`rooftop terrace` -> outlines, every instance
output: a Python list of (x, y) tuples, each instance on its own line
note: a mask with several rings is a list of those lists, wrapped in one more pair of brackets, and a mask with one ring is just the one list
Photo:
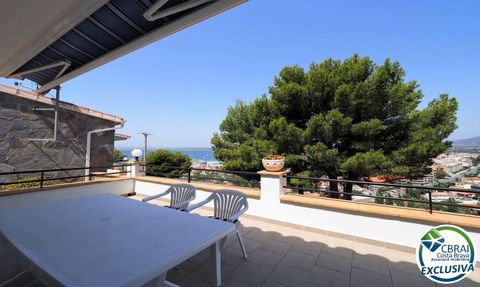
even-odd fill
[[(339, 286), (439, 286), (421, 275), (415, 261), (415, 254), (410, 247), (401, 248), (397, 245), (380, 244), (376, 242), (309, 227), (282, 222), (247, 214), (241, 218), (244, 239), (249, 257), (244, 260), (238, 242), (233, 235), (228, 238), (222, 253), (223, 286)], [(133, 188), (136, 193), (130, 200), (140, 200), (150, 193), (149, 188), (153, 187), (160, 191), (165, 185), (156, 184), (138, 180), (135, 185), (132, 179), (122, 179), (88, 184), (77, 183), (57, 188), (50, 186), (46, 192), (34, 192), (1, 197), (0, 207), (4, 208), (8, 205), (17, 204), (30, 204), (44, 200), (53, 200), (70, 196), (81, 196), (103, 192), (111, 192), (119, 194), (126, 194)], [(212, 286), (215, 281), (215, 263), (209, 248), (190, 258), (168, 272), (166, 279), (181, 286)], [(0, 246), (0, 283), (23, 271), (22, 263), (7, 254), (4, 246)], [(8, 284), (1, 286), (45, 286), (27, 272)], [(477, 286), (480, 282), (480, 271), (478, 267), (468, 278), (451, 286)], [(211, 212), (210, 206), (198, 209), (198, 214), (205, 215)], [(166, 199), (150, 201), (160, 206), (165, 205)], [(260, 201), (252, 193), (250, 202)], [(317, 218), (318, 221), (331, 221), (331, 218)], [(208, 189), (208, 184), (201, 184), (202, 189)], [(337, 222), (340, 226), (345, 223)]]
[[(438, 286), (421, 275), (415, 262), (415, 255), (411, 252), (403, 251), (337, 237), (312, 231), (298, 229), (246, 216), (242, 221), (242, 230), (249, 255), (248, 259), (243, 259), (240, 247), (235, 237), (230, 236), (223, 250), (223, 270), (224, 286), (267, 286), (272, 287), (303, 286), (355, 286), (359, 287), (384, 286), (423, 286)], [(179, 265), (168, 273), (167, 279), (172, 282), (181, 286), (213, 286), (215, 278), (215, 264), (209, 249), (207, 249)], [(31, 275), (25, 275), (8, 286), (44, 286)], [(480, 282), (480, 270), (477, 269), (469, 278), (452, 286), (477, 286)], [(21, 271), (21, 267), (16, 264), (15, 269), (6, 267), (5, 261), (1, 260), (0, 278), (4, 279), (13, 273)], [(138, 195), (130, 198), (140, 201), (144, 196)], [(202, 208), (199, 213), (205, 214), (209, 212), (208, 208)], [(165, 201), (155, 200), (154, 204), (165, 205)], [(4, 248), (0, 252), (4, 259)], [(13, 258), (7, 262), (13, 263)], [(15, 284), (20, 282), (24, 285)]]

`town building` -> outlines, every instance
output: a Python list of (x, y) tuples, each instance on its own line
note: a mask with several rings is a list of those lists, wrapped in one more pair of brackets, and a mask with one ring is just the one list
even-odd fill
[(457, 173), (463, 169), (463, 166), (461, 162), (451, 162), (444, 165), (443, 166), (443, 170), (448, 173), (451, 174)]
[(451, 175), (468, 168), (472, 167), (473, 163), (473, 159), (478, 155), (472, 153), (449, 152), (448, 154), (443, 153), (433, 159), (434, 164), (432, 166), (433, 170), (443, 171)]
[(467, 183), (473, 185), (480, 185), (480, 177), (465, 177), (464, 179), (465, 183)]

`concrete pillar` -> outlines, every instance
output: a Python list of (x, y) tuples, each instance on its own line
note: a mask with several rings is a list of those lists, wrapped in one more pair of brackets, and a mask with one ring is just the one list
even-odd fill
[(146, 162), (142, 161), (129, 161), (128, 164), (132, 164), (131, 165), (127, 167), (127, 169), (129, 177), (146, 176), (145, 169)]
[(282, 187), (286, 184), (286, 180), (284, 177), (290, 170), (284, 170), (277, 172), (272, 172), (263, 170), (258, 172), (261, 177), (260, 183), (261, 187), (261, 196), (260, 200), (266, 204), (276, 204), (280, 203), (280, 197), (285, 194), (285, 189)]

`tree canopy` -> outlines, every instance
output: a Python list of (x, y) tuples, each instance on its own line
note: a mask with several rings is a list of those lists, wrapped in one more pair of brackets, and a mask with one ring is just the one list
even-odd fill
[(220, 132), (213, 135), (212, 142), (214, 154), (228, 169), (256, 171), (261, 169), (261, 157), (274, 153), (286, 155), (286, 165), (296, 172), (306, 171), (315, 176), (327, 175), (331, 178), (343, 177), (355, 179), (376, 174), (390, 174), (408, 177), (417, 177), (430, 171), (433, 158), (447, 149), (452, 144), (446, 140), (456, 127), (457, 101), (446, 94), (441, 94), (424, 108), (418, 109), (423, 95), (416, 81), (405, 81), (405, 72), (399, 63), (386, 59), (381, 66), (376, 64), (369, 58), (355, 55), (343, 61), (328, 59), (320, 63), (312, 63), (307, 71), (299, 66), (287, 66), (282, 69), (269, 89), (270, 96), (263, 95), (250, 103), (239, 101), (228, 109), (228, 113), (220, 125)]
[(189, 171), (188, 170), (192, 163), (191, 158), (186, 154), (179, 152), (174, 152), (164, 149), (158, 149), (148, 154), (146, 159), (148, 168), (146, 173), (152, 173), (156, 175), (166, 176), (164, 177), (179, 178)]
[(125, 154), (121, 151), (117, 149), (114, 149), (113, 152), (113, 160), (116, 161), (124, 161), (122, 160), (126, 157), (128, 158), (126, 154)]

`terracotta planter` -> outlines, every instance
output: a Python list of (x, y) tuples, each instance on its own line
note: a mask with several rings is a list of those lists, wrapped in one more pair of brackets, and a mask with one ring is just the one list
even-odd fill
[(283, 159), (264, 159), (266, 158), (262, 159), (262, 164), (265, 169), (265, 170), (274, 172), (281, 171), (284, 167), (285, 161), (284, 157)]

